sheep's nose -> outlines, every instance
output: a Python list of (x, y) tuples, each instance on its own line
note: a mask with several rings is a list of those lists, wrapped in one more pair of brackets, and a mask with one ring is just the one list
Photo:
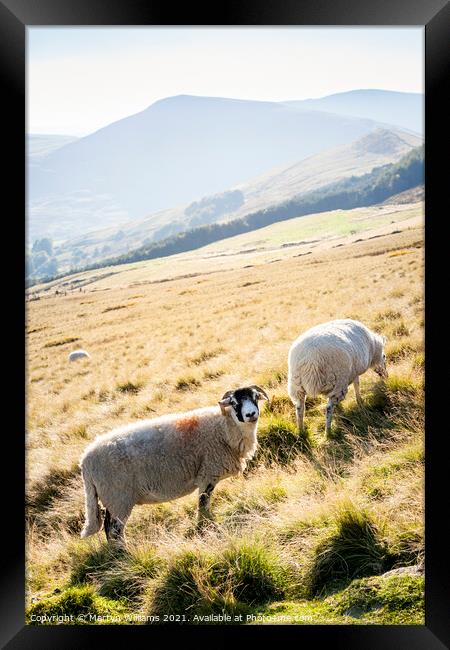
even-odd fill
[(255, 419), (256, 413), (256, 411), (254, 411), (250, 413), (247, 413), (248, 420), (249, 419)]

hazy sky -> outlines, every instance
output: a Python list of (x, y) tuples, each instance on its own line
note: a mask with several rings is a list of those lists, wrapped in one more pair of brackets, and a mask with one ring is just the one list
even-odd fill
[(203, 95), (274, 101), (312, 98), (360, 88), (374, 88), (423, 93), (423, 27), (407, 28), (326, 28), (312, 27), (256, 28), (124, 27), (120, 28), (74, 27), (27, 27), (27, 132), (32, 133), (51, 133), (85, 135), (119, 119), (143, 110), (158, 99), (179, 94)]

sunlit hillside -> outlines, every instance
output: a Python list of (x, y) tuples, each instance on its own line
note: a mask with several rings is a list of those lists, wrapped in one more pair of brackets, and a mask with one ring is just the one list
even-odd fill
[[(423, 204), (418, 202), (325, 213), (282, 222), (185, 254), (78, 274), (27, 291), (27, 621), (45, 624), (45, 616), (94, 613), (98, 622), (164, 622), (164, 615), (185, 616), (184, 623), (214, 622), (211, 617), (226, 613), (243, 623), (424, 624), (423, 577), (416, 568), (423, 558)], [(162, 505), (135, 507), (127, 528), (127, 551), (108, 551), (103, 532), (84, 541), (78, 537), (84, 520), (83, 490), (77, 460), (90, 439), (122, 423), (216, 403), (227, 390), (248, 383), (260, 384), (271, 396), (259, 422), (259, 451), (244, 476), (219, 482), (211, 501), (216, 524), (202, 534), (195, 532), (196, 494)], [(365, 409), (357, 408), (352, 387), (336, 414), (330, 440), (324, 434), (324, 398), (307, 400), (305, 437), (296, 434), (294, 411), (286, 392), (287, 352), (293, 340), (309, 326), (342, 316), (358, 319), (385, 336), (389, 379), (383, 383), (371, 370), (360, 378)], [(68, 353), (80, 347), (90, 352), (91, 359), (69, 364)]]

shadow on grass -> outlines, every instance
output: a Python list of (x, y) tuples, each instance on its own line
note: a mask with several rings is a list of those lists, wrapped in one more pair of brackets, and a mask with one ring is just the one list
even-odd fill
[(398, 558), (390, 553), (377, 527), (366, 512), (349, 504), (344, 506), (336, 513), (332, 527), (321, 538), (314, 549), (311, 563), (305, 579), (309, 596), (322, 596), (344, 586), (356, 578), (379, 574), (393, 567)]
[(255, 455), (252, 460), (248, 463), (248, 470), (252, 471), (262, 464), (266, 466), (272, 466), (276, 464), (286, 467), (293, 463), (300, 454), (305, 454), (310, 450), (311, 446), (309, 431), (307, 426), (302, 434), (298, 433), (296, 425), (290, 420), (277, 415), (271, 415), (261, 426), (258, 435), (258, 447)]
[(29, 523), (37, 522), (39, 515), (49, 510), (57, 499), (63, 496), (65, 490), (76, 476), (80, 475), (80, 469), (77, 463), (68, 469), (52, 469), (41, 479), (32, 484), (26, 496), (26, 518)]

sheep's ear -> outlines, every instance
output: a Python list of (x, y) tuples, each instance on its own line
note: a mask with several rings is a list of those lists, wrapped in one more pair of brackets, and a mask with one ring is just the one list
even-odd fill
[(249, 387), (256, 391), (258, 400), (269, 400), (269, 398), (266, 392), (260, 387), (256, 385), (251, 385), (253, 386)]
[(222, 414), (226, 416), (226, 407), (231, 405), (231, 397), (232, 391), (228, 391), (224, 396), (218, 403), (221, 409)]
[(383, 345), (385, 345), (387, 340), (386, 337), (387, 336), (382, 335), (381, 337)]

